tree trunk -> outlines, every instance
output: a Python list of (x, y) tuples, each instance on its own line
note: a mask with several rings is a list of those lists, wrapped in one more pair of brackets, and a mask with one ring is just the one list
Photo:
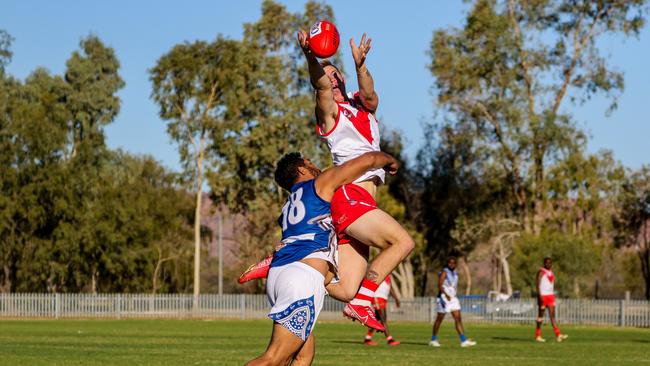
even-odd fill
[(201, 188), (202, 184), (202, 180), (200, 176), (197, 179), (197, 186), (195, 214), (194, 227), (194, 275), (193, 288), (194, 302), (194, 306), (198, 307), (198, 297), (200, 293), (200, 272), (201, 238), (200, 234), (201, 216), (202, 190)]
[(0, 293), (7, 293), (11, 292), (11, 284), (12, 286), (11, 279), (11, 270), (9, 266), (5, 263), (3, 266), (4, 277), (2, 285), (0, 288)]
[(200, 284), (201, 238), (201, 234), (200, 230), (201, 226), (201, 213), (202, 195), (203, 173), (203, 158), (205, 138), (204, 134), (202, 132), (200, 143), (196, 157), (197, 172), (196, 181), (196, 201), (194, 227), (194, 238), (195, 242), (194, 261), (194, 275), (193, 290), (194, 300), (193, 304), (194, 308), (198, 308), (198, 297), (200, 293)]
[(507, 260), (507, 256), (505, 252), (503, 247), (503, 243), (499, 240), (499, 260), (501, 263), (502, 270), (506, 288), (506, 295), (511, 296), (513, 292), (511, 282), (509, 268), (509, 264)]
[(470, 268), (467, 262), (467, 260), (465, 256), (461, 256), (460, 259), (461, 269), (463, 270), (464, 276), (466, 280), (465, 294), (466, 296), (470, 295), (472, 287), (472, 281)]
[(97, 294), (97, 272), (94, 266), (92, 271), (91, 278), (91, 293), (93, 294)]
[(408, 258), (400, 264), (393, 273), (397, 281), (393, 285), (397, 293), (400, 297), (400, 299), (412, 299), (415, 294), (415, 284), (412, 264)]

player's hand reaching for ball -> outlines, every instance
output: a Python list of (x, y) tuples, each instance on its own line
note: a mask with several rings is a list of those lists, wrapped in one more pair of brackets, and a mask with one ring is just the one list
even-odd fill
[(372, 39), (370, 38), (366, 39), (366, 34), (364, 33), (358, 46), (355, 43), (353, 38), (350, 38), (350, 45), (352, 53), (355, 63), (357, 69), (361, 68), (364, 65), (366, 57), (371, 48), (371, 43)]
[(306, 57), (311, 57), (309, 56), (314, 57), (314, 56), (309, 46), (308, 37), (308, 36), (306, 32), (302, 30), (298, 30), (297, 35), (297, 37), (298, 43), (302, 50)]

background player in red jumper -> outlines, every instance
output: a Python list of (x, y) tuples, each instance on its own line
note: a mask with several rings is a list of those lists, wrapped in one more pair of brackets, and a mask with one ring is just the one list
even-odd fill
[[(392, 280), (392, 275), (388, 275), (378, 288), (375, 292), (375, 296), (374, 305), (376, 318), (384, 325), (387, 344), (393, 346), (401, 343), (393, 338), (389, 330), (387, 322), (387, 308), (389, 295), (393, 297), (397, 308), (400, 308), (400, 301), (391, 284)], [(372, 337), (375, 330), (370, 328), (364, 339), (364, 345), (377, 345), (378, 343), (373, 341)]]
[(556, 321), (555, 314), (555, 307), (556, 307), (554, 291), (554, 285), (555, 275), (551, 269), (552, 265), (552, 258), (546, 257), (543, 262), (543, 265), (538, 272), (536, 281), (538, 297), (538, 316), (536, 326), (536, 342), (545, 342), (545, 339), (541, 337), (541, 326), (543, 322), (544, 314), (547, 308), (549, 311), (549, 316), (557, 341), (561, 342), (569, 336), (561, 333)]

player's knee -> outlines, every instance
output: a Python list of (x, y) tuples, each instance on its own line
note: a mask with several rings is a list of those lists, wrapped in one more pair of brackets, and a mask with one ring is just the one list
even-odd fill
[(299, 354), (295, 357), (293, 362), (291, 364), (292, 366), (296, 366), (309, 365), (312, 363), (314, 355), (315, 354), (311, 353), (309, 354)]

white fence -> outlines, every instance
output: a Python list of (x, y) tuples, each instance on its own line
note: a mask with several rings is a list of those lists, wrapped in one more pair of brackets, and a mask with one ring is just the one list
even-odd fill
[[(162, 294), (158, 295), (134, 294), (0, 294), (0, 318), (109, 318), (113, 319), (132, 318), (209, 318), (254, 319), (265, 318), (268, 311), (268, 304), (265, 295), (228, 294), (224, 295), (200, 295), (195, 305), (193, 295), (175, 294)], [(567, 299), (558, 299), (557, 304), (557, 315), (560, 322), (566, 324), (589, 324), (642, 327), (650, 327), (650, 301)], [(537, 315), (535, 299), (518, 299), (500, 302), (478, 297), (460, 298), (465, 322), (500, 323), (533, 323)], [(393, 302), (389, 306), (391, 320), (422, 322), (432, 322), (435, 316), (435, 297), (422, 297), (403, 302), (400, 308), (396, 308)], [(319, 319), (328, 320), (341, 319), (342, 303), (327, 297)]]

